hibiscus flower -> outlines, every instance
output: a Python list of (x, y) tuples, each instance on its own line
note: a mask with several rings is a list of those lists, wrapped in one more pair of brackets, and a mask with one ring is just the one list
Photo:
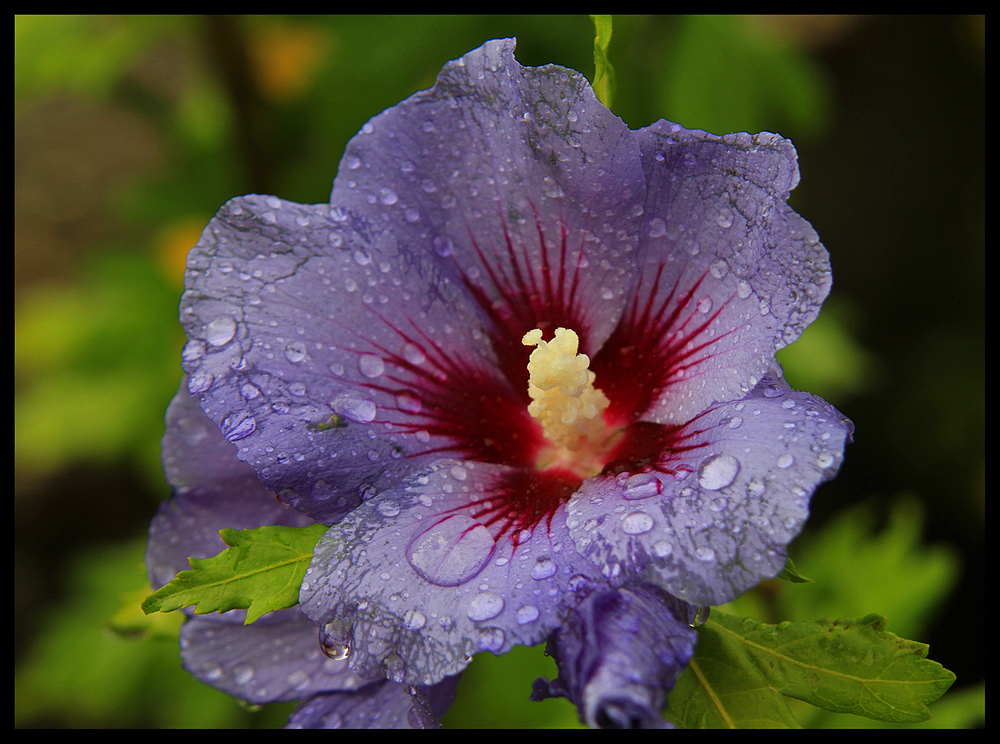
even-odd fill
[[(811, 494), (837, 471), (853, 426), (823, 399), (790, 389), (773, 357), (816, 317), (832, 283), (828, 257), (811, 226), (786, 205), (799, 174), (792, 144), (772, 133), (715, 136), (664, 121), (633, 131), (598, 101), (582, 74), (557, 66), (525, 68), (514, 59), (514, 40), (497, 40), (445, 65), (434, 86), (375, 116), (347, 146), (328, 204), (301, 205), (270, 196), (242, 196), (224, 205), (189, 256), (180, 316), (189, 340), (183, 355), (188, 387), (175, 402), (220, 454), (184, 482), (188, 497), (210, 483), (212, 516), (153, 529), (153, 547), (184, 529), (186, 543), (236, 523), (327, 523), (301, 588), (300, 601), (272, 630), (211, 619), (227, 633), (186, 632), (183, 653), (194, 674), (231, 692), (240, 654), (260, 672), (255, 645), (294, 631), (301, 664), (281, 657), (297, 681), (282, 693), (311, 698), (299, 711), (298, 723), (342, 722), (345, 691), (400, 695), (402, 709), (427, 713), (393, 720), (433, 720), (453, 681), (476, 653), (547, 642), (558, 663), (558, 680), (536, 682), (535, 697), (567, 695), (588, 725), (660, 725), (665, 695), (693, 653), (700, 609), (728, 601), (784, 568), (787, 546), (806, 522)], [(168, 434), (170, 458), (183, 459), (199, 442), (182, 442), (176, 417)], [(239, 466), (240, 486), (220, 485), (217, 471)], [(263, 513), (248, 494), (276, 494)]]

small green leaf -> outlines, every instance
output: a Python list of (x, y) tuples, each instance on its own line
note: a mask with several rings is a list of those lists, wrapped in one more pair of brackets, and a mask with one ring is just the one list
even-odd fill
[(268, 612), (291, 607), (298, 603), (299, 589), (316, 543), (328, 528), (322, 523), (301, 528), (270, 526), (245, 530), (220, 529), (220, 535), (229, 547), (215, 557), (202, 559), (188, 558), (192, 570), (181, 572), (168, 584), (146, 598), (142, 605), (144, 613), (167, 612), (194, 605), (196, 614), (247, 609), (245, 623), (249, 624)]
[(598, 98), (606, 107), (611, 108), (615, 84), (614, 70), (608, 58), (607, 54), (612, 34), (612, 15), (591, 15), (595, 28), (594, 56), (595, 66), (595, 74), (593, 82), (593, 88)]
[(777, 578), (785, 580), (794, 583), (812, 583), (813, 580), (800, 574), (797, 569), (791, 558), (787, 558), (786, 561), (786, 565), (778, 575)]
[[(830, 711), (855, 714), (882, 721), (909, 723), (925, 720), (932, 715), (926, 705), (942, 696), (956, 677), (937, 663), (926, 659), (928, 647), (885, 631), (885, 617), (873, 614), (860, 619), (819, 620), (771, 625), (714, 611), (708, 622), (699, 629), (699, 641), (690, 671), (683, 674), (670, 698), (669, 717), (680, 725), (696, 727), (720, 725), (733, 727), (783, 723), (787, 708), (768, 696), (762, 686), (777, 694), (795, 698)], [(751, 693), (764, 701), (749, 705)]]

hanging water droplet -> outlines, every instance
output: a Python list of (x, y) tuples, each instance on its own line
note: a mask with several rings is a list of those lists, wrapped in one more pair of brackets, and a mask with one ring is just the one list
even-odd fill
[(698, 470), (699, 485), (708, 490), (718, 490), (729, 485), (735, 480), (740, 468), (740, 463), (735, 457), (728, 455), (713, 455), (705, 459)]
[(477, 636), (477, 645), (480, 650), (486, 651), (499, 652), (503, 647), (505, 640), (505, 636), (504, 631), (499, 628), (493, 627), (479, 629)]
[(468, 581), (480, 573), (488, 562), (495, 548), (495, 542), (483, 525), (464, 515), (451, 515), (416, 535), (406, 548), (406, 558), (415, 571), (428, 581), (439, 586), (457, 586)]
[(342, 619), (335, 619), (321, 626), (319, 630), (319, 642), (322, 652), (328, 657), (335, 660), (343, 660), (349, 657), (351, 650), (348, 640), (350, 633), (350, 624)]

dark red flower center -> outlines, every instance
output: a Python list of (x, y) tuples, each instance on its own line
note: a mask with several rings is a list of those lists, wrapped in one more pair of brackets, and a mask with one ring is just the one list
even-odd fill
[(594, 387), (608, 399), (601, 418), (605, 435), (579, 452), (551, 453), (553, 445), (541, 423), (530, 414), (528, 361), (532, 350), (521, 341), (526, 332), (539, 328), (544, 339), (552, 339), (556, 328), (574, 329), (585, 349), (590, 326), (580, 292), (581, 251), (571, 251), (566, 230), (561, 228), (558, 240), (550, 240), (538, 222), (535, 266), (527, 260), (528, 251), (505, 232), (504, 262), (492, 261), (473, 239), (482, 269), (474, 280), (465, 274), (465, 285), (490, 322), (484, 330), (496, 359), (488, 361), (461, 355), (412, 322), (405, 328), (382, 317), (413, 353), (397, 353), (378, 345), (374, 349), (391, 372), (367, 386), (395, 397), (396, 408), (388, 412), (386, 422), (425, 441), (438, 443), (418, 453), (438, 452), (458, 459), (508, 465), (485, 497), (463, 506), (463, 512), (491, 529), (495, 539), (507, 534), (516, 543), (521, 532), (550, 522), (557, 510), (576, 492), (587, 477), (653, 471), (682, 477), (687, 474), (676, 463), (685, 452), (704, 446), (695, 420), (679, 426), (644, 421), (643, 416), (667, 394), (672, 383), (711, 355), (710, 346), (722, 337), (702, 335), (725, 306), (708, 313), (696, 311), (693, 300), (704, 276), (685, 291), (658, 292), (665, 267), (661, 266), (650, 280), (640, 282), (615, 329), (590, 361)]

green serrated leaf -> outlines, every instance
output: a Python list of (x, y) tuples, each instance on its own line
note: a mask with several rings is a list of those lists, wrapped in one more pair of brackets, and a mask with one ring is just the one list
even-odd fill
[(328, 528), (322, 523), (301, 528), (270, 526), (245, 530), (220, 529), (220, 535), (229, 547), (216, 556), (203, 559), (189, 558), (192, 570), (181, 572), (168, 584), (146, 598), (142, 605), (144, 613), (167, 612), (194, 605), (196, 614), (246, 609), (246, 625), (267, 613), (297, 605), (300, 587), (317, 541)]
[(885, 630), (886, 618), (872, 614), (860, 619), (824, 619), (774, 625), (714, 612), (699, 634), (712, 636), (731, 662), (746, 675), (748, 666), (776, 691), (830, 711), (855, 714), (882, 721), (909, 723), (925, 720), (932, 715), (926, 705), (940, 697), (953, 683), (955, 675), (927, 657), (928, 646), (903, 639)]
[(669, 695), (666, 717), (679, 727), (697, 729), (801, 728), (788, 706), (786, 700), (748, 660), (736, 643), (707, 624), (700, 627), (695, 655)]

